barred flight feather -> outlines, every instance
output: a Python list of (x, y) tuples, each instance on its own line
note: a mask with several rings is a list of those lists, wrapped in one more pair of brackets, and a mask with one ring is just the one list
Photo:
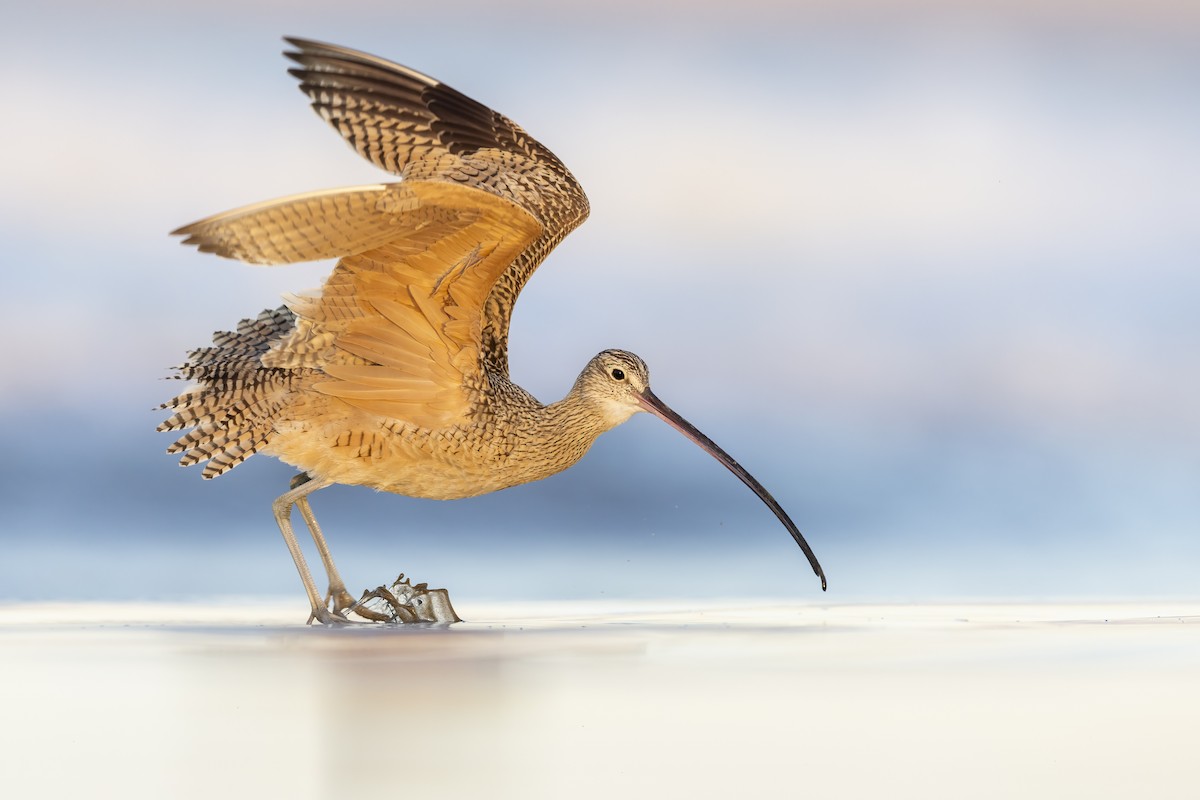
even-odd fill
[(183, 453), (180, 463), (185, 466), (207, 461), (203, 476), (208, 479), (222, 474), (242, 462), (270, 440), (273, 429), (273, 421), (289, 393), (298, 382), (310, 380), (315, 370), (270, 368), (263, 365), (261, 357), (296, 328), (296, 315), (285, 306), (240, 321), (235, 331), (220, 331), (214, 334), (212, 347), (200, 348), (189, 353), (189, 361), (177, 368), (178, 377), (196, 381), (198, 385), (185, 391), (161, 406), (176, 412), (157, 427), (161, 431), (191, 429), (168, 447), (168, 453)]

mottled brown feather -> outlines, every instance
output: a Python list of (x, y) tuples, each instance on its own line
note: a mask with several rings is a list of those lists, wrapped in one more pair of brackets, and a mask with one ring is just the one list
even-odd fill
[[(475, 393), (486, 389), (490, 382), (480, 359), (480, 322), (485, 300), (498, 275), (542, 232), (541, 224), (510, 202), (469, 187), (435, 182), (407, 181), (401, 184), (407, 194), (404, 227), (422, 233), (342, 259), (319, 296), (291, 301), (290, 306), (300, 319), (312, 323), (311, 335), (332, 334), (333, 351), (320, 367), (329, 380), (317, 381), (312, 388), (370, 413), (433, 430), (469, 420)], [(291, 343), (283, 342), (278, 349), (287, 350)]]
[(199, 250), (259, 265), (287, 264), (356, 254), (406, 235), (405, 212), (409, 211), (409, 194), (397, 183), (309, 192), (255, 204), (214, 215), (175, 230), (171, 234), (184, 236), (183, 244), (198, 246)]
[(300, 89), (309, 97), (314, 109), (361, 155), (382, 168), (410, 179), (459, 183), (485, 191), (515, 203), (543, 224), (541, 235), (514, 257), (511, 266), (497, 275), (483, 309), (480, 356), (486, 368), (502, 376), (508, 376), (507, 339), (513, 305), (526, 282), (551, 249), (587, 217), (589, 205), (582, 188), (558, 158), (514, 122), (439, 81), (402, 65), (356, 50), (308, 40), (288, 38), (296, 50), (285, 54), (299, 66), (289, 71), (300, 80)]

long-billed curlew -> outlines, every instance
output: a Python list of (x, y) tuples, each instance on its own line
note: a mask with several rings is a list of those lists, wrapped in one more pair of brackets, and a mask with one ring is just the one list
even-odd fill
[[(732, 458), (654, 395), (643, 359), (622, 350), (604, 350), (589, 361), (565, 398), (545, 406), (509, 378), (507, 343), (510, 315), (521, 288), (549, 252), (587, 216), (590, 206), (578, 182), (556, 157), (515, 123), (428, 76), (363, 52), (289, 37), (292, 73), (314, 108), (360, 154), (402, 181), (294, 195), (218, 214), (174, 231), (200, 250), (256, 264), (283, 264), (329, 258), (340, 259), (318, 294), (288, 297), (286, 305), (241, 322), (235, 332), (215, 333), (213, 346), (191, 351), (177, 375), (196, 384), (162, 406), (175, 412), (158, 430), (188, 430), (170, 448), (184, 466), (207, 461), (202, 476), (215, 478), (259, 451), (274, 456), (302, 471), (274, 505), (274, 514), (304, 583), (315, 620), (342, 623), (355, 602), (338, 574), (308, 502), (308, 494), (333, 483), (358, 484), (414, 497), (452, 499), (478, 495), (551, 476), (578, 462), (599, 435), (643, 410), (661, 418), (717, 458), (766, 503), (796, 540), (825, 589), (824, 573), (804, 537), (774, 498)], [(329, 581), (325, 598), (319, 593), (290, 524), (292, 505), (298, 506), (319, 550)]]

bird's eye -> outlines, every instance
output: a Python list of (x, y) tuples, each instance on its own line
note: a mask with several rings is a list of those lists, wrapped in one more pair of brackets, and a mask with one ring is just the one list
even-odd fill
[(616, 380), (625, 380), (625, 375), (624, 371), (618, 368), (614, 368), (611, 372), (612, 378)]

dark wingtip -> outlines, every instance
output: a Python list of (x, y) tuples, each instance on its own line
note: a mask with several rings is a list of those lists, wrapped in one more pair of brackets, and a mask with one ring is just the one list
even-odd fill
[(282, 38), (284, 42), (291, 46), (302, 50), (305, 49), (320, 45), (321, 43), (301, 37), (291, 36), (284, 36)]
[(283, 50), (283, 56), (293, 61), (298, 62), (304, 57), (305, 51), (311, 49), (311, 43), (307, 40), (295, 37), (288, 37), (286, 36), (282, 39), (291, 47), (296, 50)]
[(300, 52), (284, 51), (284, 55), (290, 58), (300, 55), (324, 52), (327, 54), (344, 53), (348, 48), (326, 42), (301, 37), (283, 36), (283, 41)]

